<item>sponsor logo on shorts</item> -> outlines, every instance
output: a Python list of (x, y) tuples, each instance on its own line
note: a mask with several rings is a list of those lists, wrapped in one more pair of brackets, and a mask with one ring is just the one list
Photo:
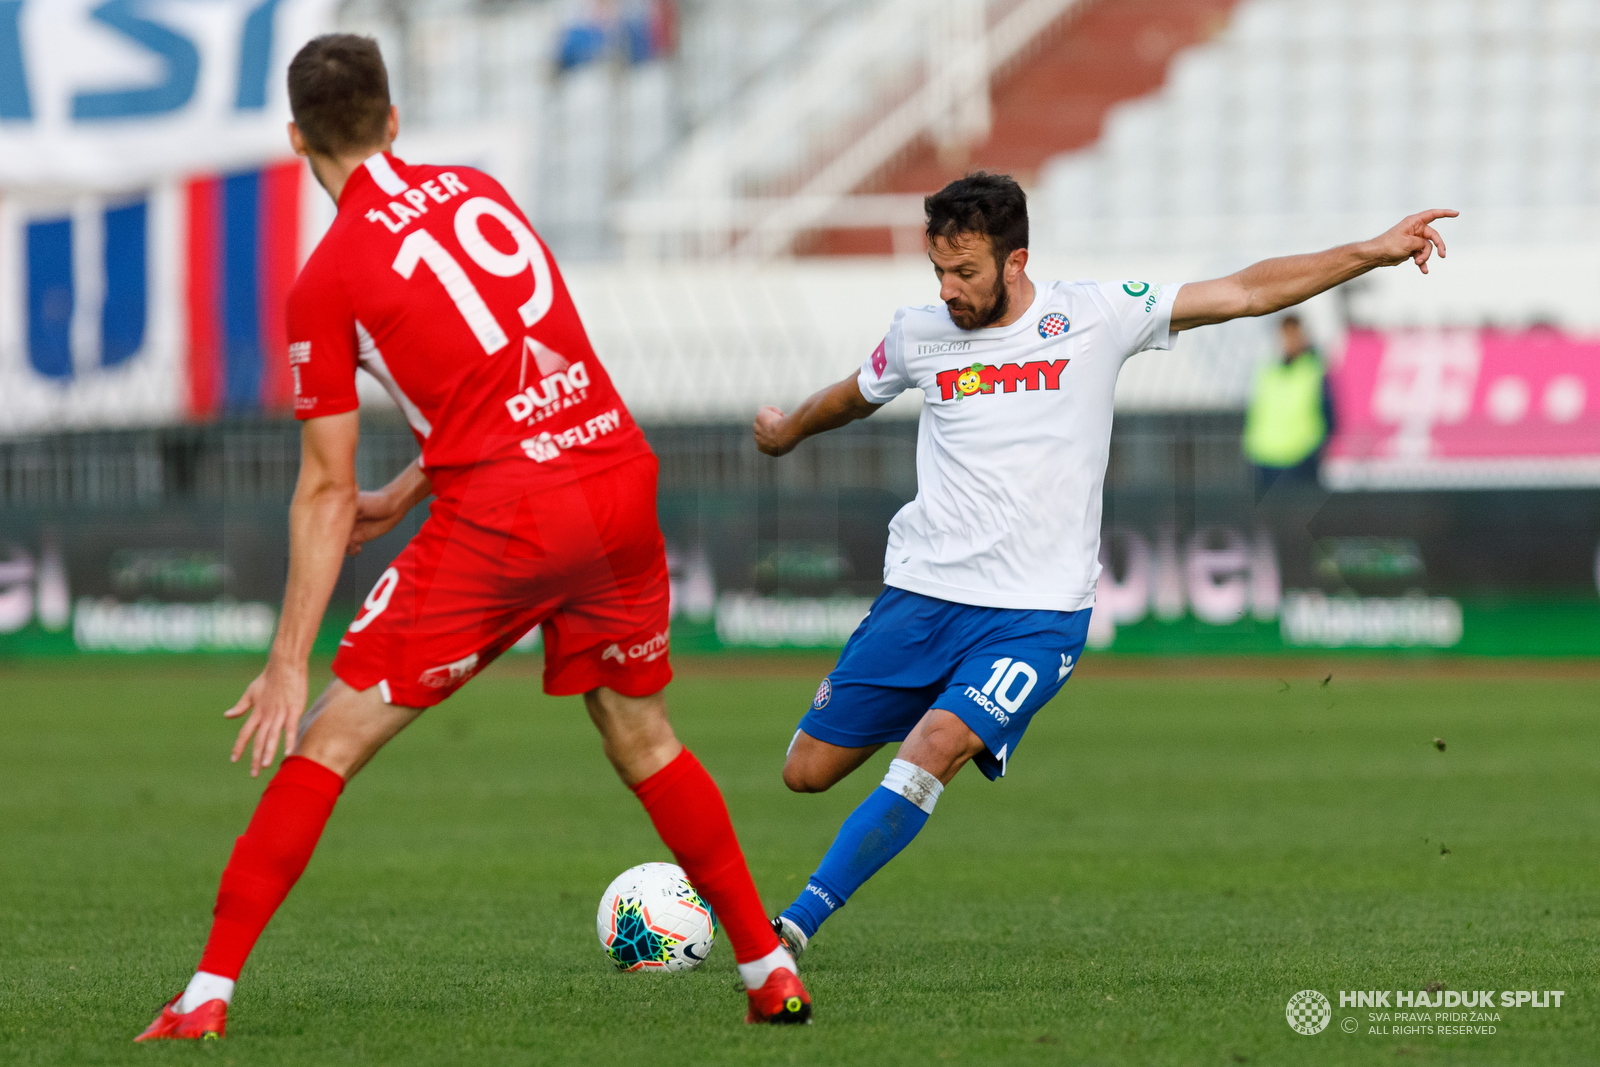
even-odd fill
[(979, 689), (973, 686), (967, 686), (964, 694), (970, 698), (994, 718), (1002, 726), (1008, 725), (1011, 717), (994, 702), (983, 694)]
[(455, 662), (424, 671), (419, 678), (420, 684), (432, 688), (444, 688), (470, 678), (477, 670), (479, 663), (479, 654), (475, 652)]
[(613, 432), (620, 427), (620, 416), (617, 408), (587, 420), (581, 425), (554, 433), (547, 431), (519, 442), (527, 457), (539, 463), (546, 462), (559, 456), (563, 450), (589, 445), (599, 438)]
[(820, 710), (827, 705), (831, 697), (831, 680), (825, 677), (819, 685), (811, 705), (814, 710)]
[(631, 661), (652, 662), (667, 654), (670, 643), (670, 628), (657, 633), (647, 641), (631, 645), (626, 650), (618, 643), (611, 644), (601, 654), (602, 661), (613, 659), (620, 665), (625, 666)]
[(1070, 361), (1062, 359), (1049, 362), (1041, 361), (1030, 361), (1020, 365), (1012, 363), (994, 366), (975, 363), (968, 367), (951, 369), (938, 373), (936, 379), (943, 400), (958, 400), (974, 395), (995, 393), (997, 384), (1004, 393), (1015, 393), (1020, 385), (1029, 391), (1041, 389), (1055, 391), (1060, 389), (1060, 376)]

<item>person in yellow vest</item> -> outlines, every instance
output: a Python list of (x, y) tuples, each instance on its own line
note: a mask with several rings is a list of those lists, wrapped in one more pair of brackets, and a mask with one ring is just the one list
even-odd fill
[(1282, 359), (1261, 366), (1256, 374), (1244, 427), (1243, 450), (1255, 469), (1258, 498), (1276, 483), (1315, 485), (1322, 449), (1333, 428), (1333, 411), (1324, 360), (1311, 344), (1297, 315), (1281, 319)]

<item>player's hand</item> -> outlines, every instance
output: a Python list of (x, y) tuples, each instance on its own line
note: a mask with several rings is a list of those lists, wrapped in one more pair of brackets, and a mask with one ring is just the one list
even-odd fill
[(1447, 255), (1444, 240), (1431, 224), (1439, 219), (1457, 217), (1459, 212), (1452, 209), (1430, 209), (1407, 217), (1373, 241), (1374, 253), (1384, 266), (1394, 266), (1410, 258), (1424, 274), (1428, 273), (1427, 263), (1435, 248), (1442, 259)]
[(793, 450), (799, 442), (800, 436), (786, 430), (784, 412), (773, 406), (763, 406), (758, 410), (753, 427), (754, 438), (759, 451), (770, 456), (782, 456)]
[(305, 664), (286, 664), (269, 659), (268, 666), (249, 686), (238, 702), (224, 713), (227, 719), (249, 714), (232, 749), (231, 762), (238, 762), (249, 742), (254, 738), (251, 759), (251, 776), (255, 777), (273, 762), (280, 738), (284, 741), (284, 756), (292, 755), (300, 721), (306, 706), (308, 690), (307, 668)]
[(405, 516), (405, 510), (398, 506), (391, 494), (384, 490), (359, 492), (355, 520), (345, 552), (347, 556), (359, 555), (364, 544), (390, 531)]

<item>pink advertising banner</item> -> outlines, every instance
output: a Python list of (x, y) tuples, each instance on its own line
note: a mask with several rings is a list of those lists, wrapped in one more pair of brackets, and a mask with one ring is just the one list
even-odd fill
[(1332, 377), (1337, 429), (1326, 453), (1321, 477), (1333, 489), (1492, 488), (1600, 485), (1600, 339), (1573, 337), (1551, 328), (1520, 331), (1458, 329), (1352, 330), (1342, 360)]

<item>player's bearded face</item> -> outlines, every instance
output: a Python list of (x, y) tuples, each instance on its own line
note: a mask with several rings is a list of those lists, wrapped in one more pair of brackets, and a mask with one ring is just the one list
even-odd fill
[(997, 267), (995, 271), (993, 285), (985, 299), (964, 299), (959, 297), (946, 302), (952, 320), (961, 330), (975, 330), (987, 327), (1004, 317), (1009, 309), (1009, 296), (1003, 274)]
[[(1003, 318), (1009, 312), (1009, 296), (1002, 267), (993, 255), (986, 237), (969, 237), (952, 240), (936, 240), (932, 258), (941, 273), (942, 295), (954, 325), (963, 330), (975, 330), (987, 327)], [(971, 272), (963, 275), (963, 268)]]

